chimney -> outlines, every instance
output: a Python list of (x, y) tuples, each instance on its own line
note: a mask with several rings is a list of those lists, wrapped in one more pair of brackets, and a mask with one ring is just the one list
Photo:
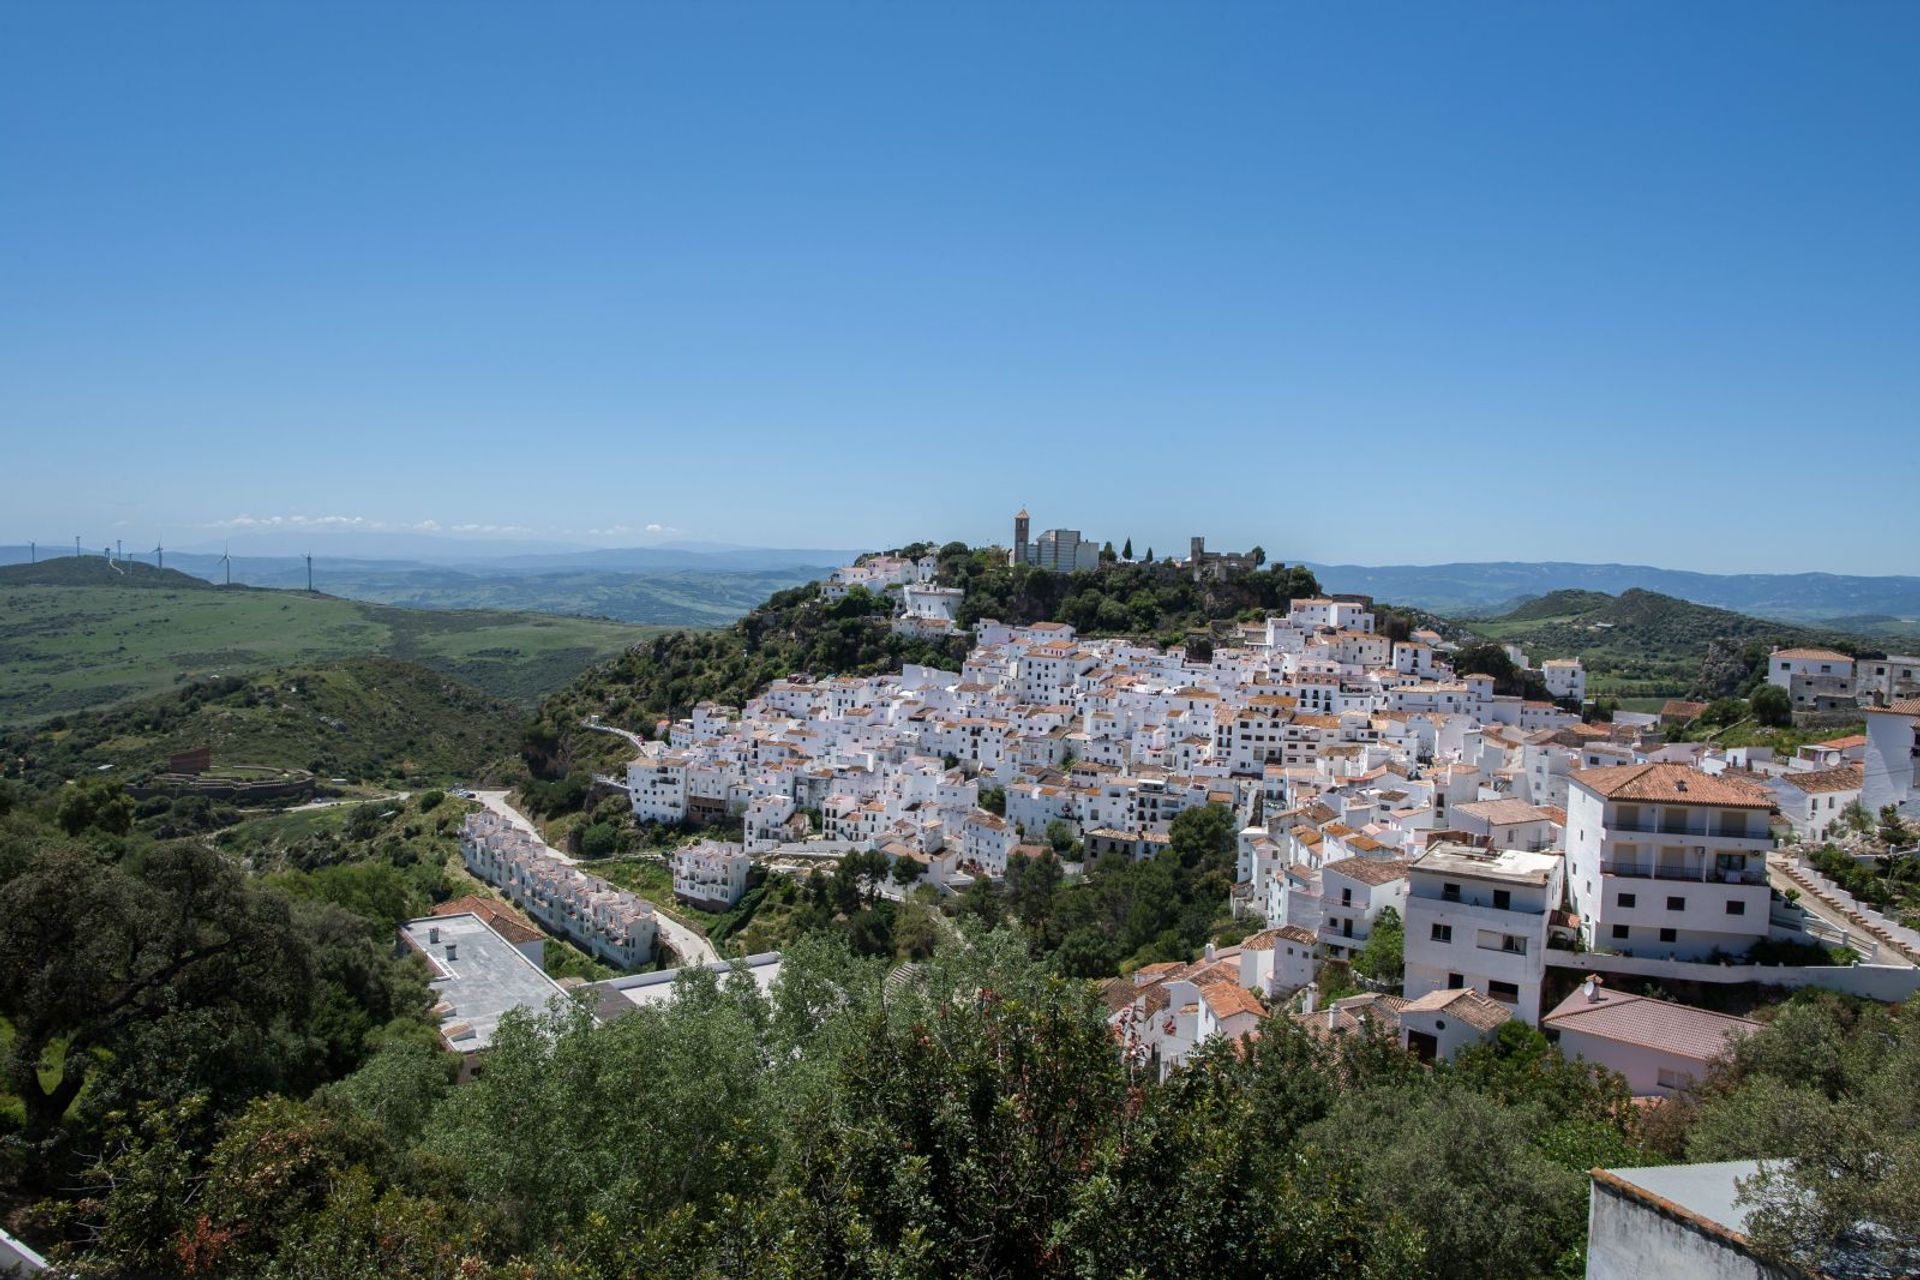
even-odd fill
[(448, 962), (454, 962), (457, 958), (457, 943), (449, 941), (446, 945), (446, 958)]
[(1204, 953), (1204, 958), (1209, 961), (1214, 960), (1216, 953), (1215, 943), (1209, 942), (1205, 944)]
[(1317, 996), (1317, 986), (1309, 984), (1304, 990), (1303, 1013), (1310, 1014), (1315, 1011)]
[(436, 926), (430, 926), (429, 933), (429, 940), (430, 944), (438, 944), (440, 929)]
[(1598, 1003), (1600, 999), (1599, 990), (1600, 980), (1597, 976), (1589, 975), (1583, 985), (1583, 992), (1588, 1003)]

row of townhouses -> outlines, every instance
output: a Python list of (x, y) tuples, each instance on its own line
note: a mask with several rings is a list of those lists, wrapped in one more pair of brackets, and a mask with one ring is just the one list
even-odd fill
[(542, 926), (573, 941), (608, 964), (623, 969), (639, 968), (651, 961), (659, 931), (654, 905), (568, 864), (522, 830), (492, 812), (482, 811), (467, 816), (459, 837), (465, 865), (472, 874), (494, 886)]

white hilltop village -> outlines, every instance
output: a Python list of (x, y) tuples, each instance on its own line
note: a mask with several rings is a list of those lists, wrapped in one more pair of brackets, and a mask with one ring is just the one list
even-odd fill
[[(1101, 983), (1119, 1055), (1163, 1075), (1211, 1040), (1246, 1037), (1277, 1012), (1324, 1036), (1382, 1033), (1422, 1059), (1445, 1059), (1516, 1021), (1540, 1028), (1567, 1053), (1614, 1069), (1644, 1098), (1681, 1093), (1756, 1022), (1633, 992), (1654, 981), (1823, 988), (1893, 1002), (1920, 991), (1920, 936), (1846, 895), (1798, 855), (1856, 801), (1913, 814), (1920, 663), (1903, 657), (1864, 663), (1824, 650), (1778, 650), (1767, 671), (1803, 711), (1864, 713), (1869, 732), (1813, 744), (1782, 760), (1763, 750), (1664, 742), (1662, 716), (1618, 713), (1608, 724), (1583, 721), (1587, 676), (1579, 660), (1507, 655), (1553, 696), (1539, 701), (1496, 693), (1494, 677), (1454, 670), (1455, 645), (1431, 629), (1389, 639), (1365, 596), (1300, 597), (1205, 653), (1079, 634), (1063, 623), (958, 622), (962, 591), (938, 585), (934, 556), (873, 555), (836, 571), (821, 589), (830, 600), (859, 589), (894, 601), (896, 631), (969, 643), (958, 670), (908, 664), (897, 674), (863, 677), (789, 674), (736, 708), (706, 701), (640, 735), (621, 785), (639, 824), (743, 823), (739, 843), (700, 839), (670, 857), (677, 900), (717, 911), (739, 902), (752, 867), (798, 876), (853, 851), (875, 851), (942, 895), (1001, 880), (1017, 860), (1050, 856), (1062, 823), (1085, 860), (1156, 857), (1179, 813), (1204, 804), (1228, 808), (1239, 835), (1232, 909), (1245, 934), (1186, 963), (1157, 963)], [(655, 906), (584, 872), (515, 823), (480, 813), (465, 828), (466, 863), (545, 926), (623, 970), (652, 963), (666, 918)], [(1079, 570), (1095, 544), (1069, 529), (1030, 538), (1023, 510), (1009, 555), (1015, 562)], [(672, 997), (672, 971), (617, 978), (588, 989), (602, 1018)], [(1404, 937), (1400, 981), (1363, 979), (1348, 966), (1393, 916)], [(1625, 1171), (1594, 1193), (1630, 1243), (1653, 1199)], [(1256, 567), (1257, 555), (1208, 553), (1198, 537), (1177, 570), (1215, 576)], [(498, 1017), (499, 992), (463, 994), (443, 981), (443, 1017), (471, 1003)], [(1850, 949), (1850, 963), (1766, 963), (1768, 944), (1797, 944), (1796, 961)], [(740, 959), (763, 987), (779, 975), (777, 953)], [(1352, 994), (1322, 999), (1331, 962)], [(413, 928), (411, 942), (455, 980)], [(529, 1002), (549, 992), (520, 973)], [(726, 967), (709, 953), (680, 958)]]

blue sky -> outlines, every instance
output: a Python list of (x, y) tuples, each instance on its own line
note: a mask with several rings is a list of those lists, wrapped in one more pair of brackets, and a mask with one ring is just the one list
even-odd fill
[(249, 527), (507, 530), (610, 545), (681, 536), (768, 545), (888, 545), (916, 537), (1001, 538), (1009, 512), (1167, 549), (1192, 534), (1312, 561), (1622, 560), (1701, 569), (1920, 572), (1912, 519), (1920, 397), (1920, 6), (1904, 3), (1519, 5), (197, 4), (14, 4), (0, 8), (0, 399), (8, 472), (0, 540), (216, 539)]

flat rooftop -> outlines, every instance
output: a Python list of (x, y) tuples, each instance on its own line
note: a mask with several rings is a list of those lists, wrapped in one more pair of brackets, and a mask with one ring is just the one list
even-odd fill
[[(596, 999), (599, 1016), (604, 1020), (610, 1020), (638, 1008), (669, 1003), (674, 999), (674, 982), (687, 969), (678, 968), (625, 976), (591, 984), (583, 988)], [(781, 955), (777, 952), (755, 954), (736, 961), (715, 961), (699, 966), (719, 976), (723, 983), (735, 964), (744, 965), (763, 995), (768, 992), (781, 970)]]
[(518, 1007), (544, 1012), (550, 1000), (565, 993), (541, 968), (473, 913), (415, 919), (399, 927), (405, 943), (425, 958), (435, 974), (429, 984), (441, 999), (436, 1009), (442, 1035), (455, 1051), (469, 1053), (486, 1049), (503, 1015)]
[(1432, 845), (1412, 863), (1412, 870), (1430, 872), (1466, 878), (1545, 886), (1563, 859), (1558, 853), (1511, 850), (1490, 850), (1451, 841), (1441, 841)]

